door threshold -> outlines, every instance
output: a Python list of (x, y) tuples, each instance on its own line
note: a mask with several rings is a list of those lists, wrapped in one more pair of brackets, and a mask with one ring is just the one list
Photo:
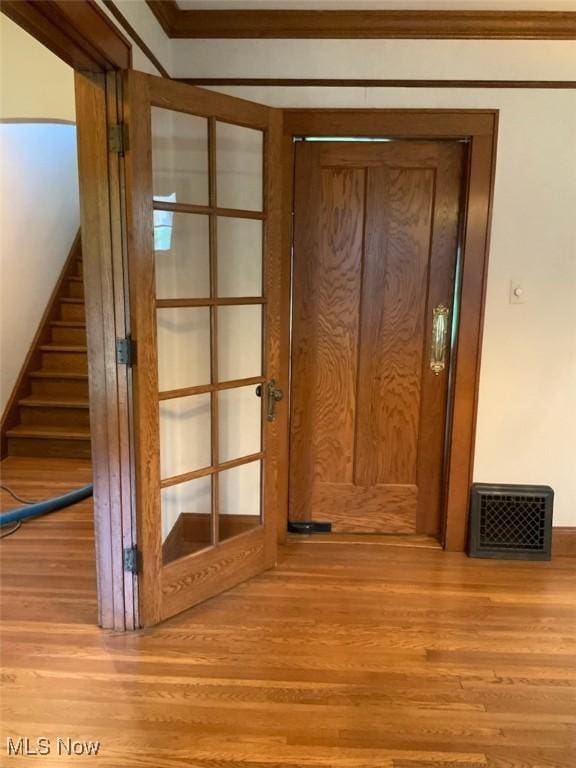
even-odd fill
[(376, 534), (342, 533), (300, 534), (287, 533), (286, 545), (299, 543), (330, 544), (357, 544), (413, 548), (442, 549), (442, 545), (435, 536), (416, 534)]

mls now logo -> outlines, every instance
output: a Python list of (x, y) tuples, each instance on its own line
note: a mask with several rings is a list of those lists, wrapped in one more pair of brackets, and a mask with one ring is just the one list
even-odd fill
[(21, 737), (17, 739), (8, 736), (6, 745), (8, 756), (45, 756), (53, 753), (64, 756), (96, 756), (100, 748), (100, 741), (81, 741), (70, 738), (65, 738), (57, 737), (53, 743), (49, 738), (44, 737), (40, 737), (33, 740), (28, 737)]
[(27, 737), (22, 737), (16, 740), (11, 737), (7, 737), (7, 750), (8, 756), (42, 756), (49, 755), (51, 751), (51, 743), (49, 738), (42, 737), (32, 740)]

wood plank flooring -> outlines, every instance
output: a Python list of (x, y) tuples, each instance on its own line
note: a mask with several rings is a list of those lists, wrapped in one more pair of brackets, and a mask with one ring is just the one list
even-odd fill
[[(92, 764), (105, 768), (301, 768), (574, 768), (576, 764), (576, 559), (558, 559), (550, 563), (481, 561), (427, 547), (414, 548), (340, 543), (291, 543), (281, 551), (279, 567), (152, 630), (123, 635), (97, 629), (90, 503), (30, 522), (0, 543), (2, 567), (2, 732), (0, 736), (0, 765), (5, 767)], [(9, 459), (3, 463), (3, 481), (24, 495), (41, 497), (88, 481), (89, 465), (78, 461)], [(44, 757), (7, 756), (6, 737), (51, 738), (52, 753)], [(65, 757), (56, 753), (56, 738), (100, 741), (98, 756)]]

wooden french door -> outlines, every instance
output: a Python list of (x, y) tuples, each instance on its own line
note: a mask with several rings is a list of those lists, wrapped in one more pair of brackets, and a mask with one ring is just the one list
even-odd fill
[(132, 331), (137, 350), (133, 374), (135, 456), (138, 540), (141, 558), (140, 613), (143, 626), (157, 623), (274, 565), (276, 557), (275, 498), (278, 446), (274, 409), (280, 407), (279, 348), (279, 205), (275, 167), (279, 164), (280, 121), (277, 112), (264, 106), (136, 72), (128, 72), (124, 86), (127, 144), (125, 151), (128, 253)]
[(295, 521), (328, 521), (335, 532), (386, 533), (439, 533), (446, 423), (460, 207), (465, 143), (443, 141), (340, 142), (336, 141), (305, 141), (297, 144), (295, 186), (290, 476), (290, 520)]

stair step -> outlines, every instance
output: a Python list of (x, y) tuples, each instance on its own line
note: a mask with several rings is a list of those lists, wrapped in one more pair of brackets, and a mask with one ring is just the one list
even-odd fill
[(38, 379), (60, 379), (83, 380), (87, 382), (88, 377), (88, 373), (67, 371), (49, 370), (39, 370), (31, 372), (30, 377)]
[(41, 346), (42, 360), (41, 368), (52, 370), (69, 370), (79, 372), (86, 372), (88, 364), (87, 361), (87, 350), (86, 346), (66, 344), (47, 344)]
[(31, 439), (53, 439), (76, 440), (90, 440), (90, 431), (89, 427), (62, 428), (55, 426), (25, 425), (19, 425), (5, 432), (8, 438)]
[(59, 352), (76, 353), (80, 353), (87, 354), (87, 347), (82, 345), (60, 344), (45, 344), (40, 347), (40, 350), (46, 352)]
[(31, 387), (33, 396), (39, 399), (48, 396), (54, 396), (64, 399), (88, 399), (88, 378), (87, 373), (81, 372), (57, 370), (45, 370), (33, 371), (30, 376)]
[(63, 321), (85, 321), (85, 308), (83, 299), (75, 297), (64, 297), (60, 299), (60, 319)]
[(19, 407), (20, 423), (24, 426), (51, 427), (58, 427), (63, 430), (79, 428), (89, 428), (90, 422), (88, 399), (78, 397), (66, 397), (62, 395), (31, 395), (19, 401)]
[(83, 279), (80, 277), (68, 277), (67, 282), (66, 290), (67, 296), (63, 298), (77, 298), (84, 299), (84, 288)]
[(67, 278), (69, 281), (82, 283), (83, 281), (83, 277), (78, 275), (72, 275)]
[(60, 396), (54, 395), (47, 395), (43, 396), (28, 396), (19, 401), (20, 407), (41, 408), (55, 408), (88, 409), (89, 403), (87, 399), (81, 398), (72, 399), (74, 398), (65, 399)]
[(51, 343), (62, 344), (86, 345), (86, 324), (81, 320), (61, 320), (51, 322)]
[(51, 322), (52, 327), (53, 326), (71, 328), (86, 328), (86, 324), (85, 321), (77, 319), (79, 320), (55, 320)]
[(61, 427), (26, 424), (17, 426), (7, 431), (8, 454), (12, 456), (46, 457), (61, 458), (90, 458), (91, 454), (90, 433), (89, 427)]

